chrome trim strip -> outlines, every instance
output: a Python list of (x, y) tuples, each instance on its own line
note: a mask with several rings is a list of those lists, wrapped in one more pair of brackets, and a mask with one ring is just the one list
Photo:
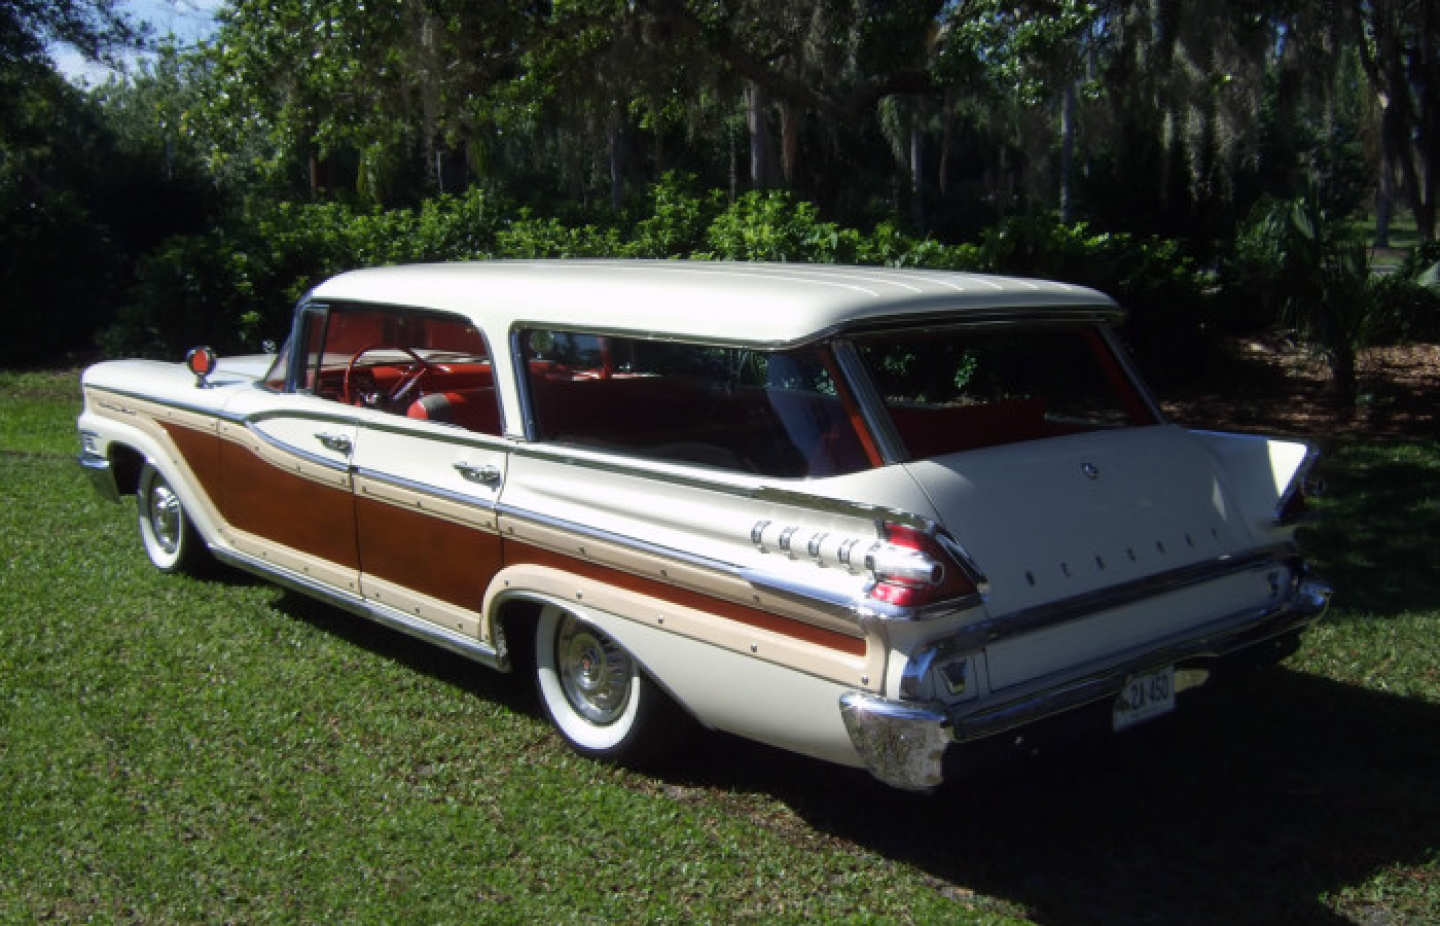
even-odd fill
[(500, 517), (522, 520), (600, 541), (612, 543), (645, 553), (673, 559), (691, 565), (735, 576), (744, 576), (745, 569), (737, 565), (586, 525), (503, 503), (497, 503), (493, 508)]
[(832, 350), (852, 396), (859, 407), (870, 435), (875, 442), (885, 464), (899, 463), (909, 459), (910, 455), (883, 404), (883, 400), (870, 377), (852, 342), (847, 339), (837, 339), (832, 342)]
[(740, 579), (754, 587), (783, 597), (798, 598), (823, 606), (832, 613), (856, 621), (863, 627), (868, 621), (921, 621), (968, 610), (981, 605), (982, 597), (976, 594), (934, 603), (918, 609), (893, 606), (864, 596), (854, 596), (840, 591), (677, 549), (498, 502), (494, 509), (500, 517), (512, 517), (656, 556), (664, 557)]
[(1270, 565), (1285, 565), (1284, 560), (1295, 555), (1294, 544), (1284, 543), (1238, 554), (1226, 555), (1058, 601), (990, 618), (961, 628), (957, 634), (965, 648), (977, 648), (993, 642), (1031, 632), (1071, 620), (1237, 573)]
[(300, 448), (266, 434), (255, 427), (252, 420), (244, 422), (248, 431), (271, 446), (311, 463), (338, 472), (348, 473), (352, 470), (349, 463), (334, 460)]
[(707, 478), (710, 472), (699, 468), (695, 473), (678, 473), (658, 468), (659, 462), (637, 457), (618, 456), (580, 448), (563, 448), (545, 443), (517, 444), (507, 447), (512, 454), (621, 475), (641, 477), (684, 487), (708, 490), (756, 501), (795, 506), (826, 513), (857, 517), (872, 521), (887, 520), (929, 532), (937, 526), (934, 520), (906, 511), (810, 493), (797, 489), (764, 484), (744, 484), (738, 481), (727, 481), (722, 477), (740, 475), (717, 471), (715, 476)]
[(490, 511), (496, 510), (495, 500), (467, 495), (430, 484), (411, 480), (363, 467), (352, 467), (351, 472), (355, 476), (439, 498)]
[(513, 443), (504, 437), (467, 429), (461, 425), (425, 419), (412, 419), (399, 414), (375, 410), (373, 421), (370, 417), (352, 419), (352, 423), (362, 430), (385, 432), (434, 440), (450, 445), (464, 446), (501, 452), (509, 452)]
[[(135, 400), (213, 418), (226, 418), (235, 421), (234, 416), (228, 416), (222, 411), (213, 407), (206, 407), (171, 399), (143, 394), (120, 388), (90, 384), (82, 384), (82, 389), (94, 390), (98, 392), (121, 396)], [(236, 383), (235, 385), (253, 384), (253, 380), (246, 383)], [(212, 390), (217, 387), (212, 384)]]
[(357, 595), (346, 593), (274, 564), (261, 561), (236, 551), (211, 545), (211, 552), (218, 559), (228, 565), (259, 576), (287, 588), (416, 638), (436, 645), (491, 668), (508, 671), (508, 660), (493, 647), (475, 638), (466, 636)]
[[(239, 422), (248, 426), (277, 418), (299, 419), (316, 422), (359, 427), (363, 423), (353, 414), (344, 414), (304, 409), (275, 409), (256, 412), (240, 417)], [(339, 403), (333, 403), (342, 408), (350, 408)], [(316, 401), (327, 401), (309, 396)]]

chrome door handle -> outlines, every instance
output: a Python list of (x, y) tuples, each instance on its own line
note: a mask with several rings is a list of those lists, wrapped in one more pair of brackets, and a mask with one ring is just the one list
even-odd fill
[(326, 448), (341, 454), (349, 455), (352, 451), (353, 445), (351, 441), (347, 436), (325, 432), (316, 432), (315, 437)]
[(453, 464), (453, 467), (465, 480), (486, 485), (497, 485), (501, 480), (501, 470), (496, 466), (489, 464), (485, 464), (477, 466), (464, 461), (459, 461)]

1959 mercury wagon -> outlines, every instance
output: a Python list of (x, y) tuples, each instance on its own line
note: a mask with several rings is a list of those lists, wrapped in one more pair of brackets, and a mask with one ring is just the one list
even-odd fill
[(1121, 313), (1106, 295), (1065, 284), (939, 272), (759, 264), (559, 261), (410, 266), (348, 272), (316, 287), (298, 305), (289, 339), (278, 355), (220, 360), (198, 348), (183, 365), (134, 360), (100, 363), (83, 374), (82, 463), (107, 495), (136, 494), (140, 535), (151, 561), (164, 571), (188, 570), (213, 557), (498, 668), (534, 671), (544, 707), (564, 737), (582, 754), (627, 759), (666, 742), (658, 723), (676, 704), (702, 724), (870, 772), (898, 788), (925, 789), (942, 781), (942, 756), (1068, 712), (1100, 711), (1117, 731), (1175, 708), (1177, 693), (1202, 684), (1227, 660), (1280, 659), (1327, 606), (1330, 589), (1307, 572), (1292, 541), (1313, 452), (1302, 442), (1187, 430), (1167, 423), (1108, 331)]

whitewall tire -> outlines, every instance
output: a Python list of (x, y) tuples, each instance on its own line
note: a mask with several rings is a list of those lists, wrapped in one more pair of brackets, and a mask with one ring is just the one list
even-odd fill
[(537, 687), (547, 715), (574, 750), (590, 757), (618, 761), (634, 761), (652, 756), (657, 745), (656, 719), (669, 706), (663, 694), (645, 674), (633, 656), (601, 629), (556, 605), (545, 605), (536, 623), (535, 660)]
[(182, 502), (162, 474), (147, 462), (139, 476), (136, 493), (139, 532), (147, 555), (155, 568), (168, 573), (188, 573), (197, 571), (208, 559), (208, 551), (185, 510)]

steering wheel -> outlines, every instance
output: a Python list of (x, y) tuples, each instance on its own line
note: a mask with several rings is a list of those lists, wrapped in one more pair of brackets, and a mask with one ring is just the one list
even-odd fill
[(355, 404), (355, 398), (352, 394), (351, 384), (357, 362), (366, 353), (382, 349), (399, 351), (409, 356), (412, 361), (402, 373), (399, 379), (380, 403), (393, 408), (398, 405), (430, 369), (430, 365), (413, 350), (406, 347), (381, 343), (376, 343), (364, 347), (354, 353), (347, 364), (342, 382), (341, 401), (346, 404)]

